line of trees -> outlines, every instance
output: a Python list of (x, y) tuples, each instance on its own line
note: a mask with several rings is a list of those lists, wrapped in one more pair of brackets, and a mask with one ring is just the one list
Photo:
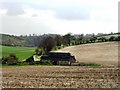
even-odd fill
[(114, 33), (106, 34), (98, 33), (97, 35), (93, 34), (85, 34), (87, 35), (82, 34), (74, 35), (76, 34), (72, 35), (71, 33), (67, 33), (69, 34), (66, 34), (62, 36), (62, 35), (55, 34), (51, 34), (35, 35), (37, 34), (30, 35), (32, 34), (28, 35), (20, 36), (16, 36), (4, 34), (0, 34), (0, 37), (2, 37), (2, 39), (0, 43), (0, 45), (13, 46), (27, 46), (28, 48), (28, 46), (32, 47), (30, 46), (36, 47), (41, 46), (40, 44), (41, 40), (43, 43), (43, 39), (45, 39), (47, 37), (52, 37), (55, 41), (55, 46), (59, 46), (63, 45), (66, 46), (73, 45), (77, 45), (87, 43), (99, 42), (110, 41), (119, 41), (119, 36), (117, 38), (116, 35), (119, 35), (120, 35), (120, 33)]
[(108, 37), (104, 36), (99, 37), (94, 34), (93, 34), (90, 36), (86, 36), (83, 34), (78, 35), (78, 37), (75, 37), (75, 35), (73, 35), (70, 33), (66, 34), (64, 36), (58, 35), (57, 35), (54, 37), (49, 36), (45, 37), (39, 42), (38, 41), (39, 45), (39, 46), (41, 49), (42, 47), (45, 52), (46, 53), (47, 53), (53, 49), (53, 48), (58, 47), (62, 47), (66, 46), (77, 45), (89, 43), (103, 42), (112, 41), (120, 41), (120, 36), (106, 36)]

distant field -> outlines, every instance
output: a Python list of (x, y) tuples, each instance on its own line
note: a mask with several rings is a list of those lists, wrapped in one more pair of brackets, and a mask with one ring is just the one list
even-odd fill
[[(4, 56), (9, 56), (10, 54), (14, 54), (21, 60), (23, 60), (29, 57), (35, 53), (34, 50), (35, 52), (35, 48), (33, 47), (18, 47), (4, 46), (0, 46), (0, 47), (2, 50), (0, 53), (2, 54), (2, 58)], [(0, 58), (1, 58), (1, 57), (0, 56)]]
[(117, 66), (118, 62), (118, 42), (105, 42), (103, 43), (97, 43), (85, 44), (74, 46), (67, 47), (59, 50), (57, 51), (69, 52), (73, 55), (74, 55), (76, 59), (78, 62), (93, 63), (101, 64), (106, 65), (113, 65)]

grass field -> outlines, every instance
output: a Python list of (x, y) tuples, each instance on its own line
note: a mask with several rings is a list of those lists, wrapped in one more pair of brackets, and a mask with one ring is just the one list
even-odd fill
[[(3, 58), (4, 57), (9, 56), (11, 54), (15, 54), (18, 58), (20, 60), (25, 60), (26, 59), (35, 53), (35, 48), (33, 47), (18, 47), (4, 46), (0, 46), (1, 50), (2, 49), (1, 53)], [(1, 58), (1, 57), (0, 56), (0, 58)]]

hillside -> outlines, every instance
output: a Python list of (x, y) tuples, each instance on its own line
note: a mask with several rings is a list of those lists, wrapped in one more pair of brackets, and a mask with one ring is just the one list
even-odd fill
[(0, 41), (0, 45), (9, 46), (25, 46), (32, 47), (30, 46), (34, 47), (39, 46), (39, 42), (45, 37), (49, 36), (55, 38), (57, 34), (50, 34), (36, 35), (32, 34), (34, 35), (29, 34), (31, 35), (26, 35), (22, 36), (24, 35), (18, 36), (6, 34), (0, 34), (0, 39), (1, 37)]
[(76, 59), (78, 62), (95, 63), (106, 65), (117, 65), (118, 63), (118, 42), (104, 42), (106, 43), (102, 43), (86, 44), (80, 45), (67, 47), (57, 51), (60, 51), (69, 52), (73, 55), (74, 55)]
[[(71, 42), (71, 44), (75, 44), (77, 45), (84, 42), (84, 43), (88, 42), (92, 42), (96, 40), (97, 43), (99, 40), (99, 42), (103, 41), (101, 42), (106, 41), (120, 41), (120, 33), (113, 33), (111, 34), (96, 34), (98, 35), (90, 34), (85, 34), (87, 35), (79, 34), (72, 34), (74, 35), (70, 34), (66, 34), (62, 36), (63, 35), (55, 34), (47, 34), (39, 35), (35, 34), (31, 35), (32, 34), (26, 35), (17, 36), (13, 35), (5, 34), (0, 34), (0, 38), (3, 38), (1, 39), (0, 40), (0, 45), (9, 46), (34, 46), (32, 47), (40, 46), (40, 45), (41, 39), (42, 41), (45, 37), (49, 37), (56, 38), (56, 36), (59, 36), (59, 38), (57, 38), (56, 42), (59, 41), (62, 43), (60, 44), (64, 44), (66, 45), (70, 43), (65, 43), (69, 41), (67, 38), (70, 38)], [(111, 39), (109, 38), (112, 37)], [(94, 38), (95, 40), (93, 40)]]
[(0, 34), (1, 39), (2, 38), (0, 42), (0, 45), (11, 46), (23, 46), (27, 44), (29, 42), (23, 38), (22, 38), (18, 36), (11, 35), (7, 34)]

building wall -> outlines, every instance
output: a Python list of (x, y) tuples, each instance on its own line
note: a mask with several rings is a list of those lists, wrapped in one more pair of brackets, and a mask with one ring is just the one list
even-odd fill
[(58, 65), (70, 65), (70, 61), (58, 61)]
[(41, 60), (46, 62), (50, 61), (54, 64), (57, 65), (70, 65), (72, 63), (70, 61), (60, 60), (55, 60), (57, 61), (51, 60)]

